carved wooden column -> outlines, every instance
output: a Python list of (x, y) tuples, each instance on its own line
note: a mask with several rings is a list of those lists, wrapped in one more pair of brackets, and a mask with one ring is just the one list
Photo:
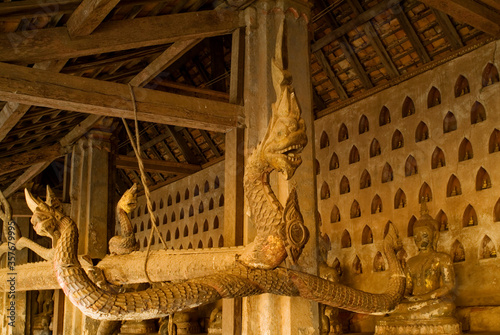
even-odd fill
[[(244, 99), (246, 122), (246, 157), (263, 138), (271, 115), (271, 105), (276, 99), (271, 77), (271, 60), (274, 55), (279, 25), (285, 17), (288, 55), (288, 68), (293, 78), (293, 85), (307, 128), (308, 144), (302, 154), (303, 163), (290, 181), (286, 181), (275, 172), (271, 176), (271, 184), (281, 202), (285, 203), (291, 186), (296, 185), (299, 197), (300, 208), (311, 236), (300, 258), (297, 266), (303, 271), (317, 274), (316, 247), (317, 243), (316, 212), (316, 190), (313, 164), (314, 160), (314, 138), (311, 85), (309, 67), (309, 52), (308, 21), (310, 13), (307, 3), (300, 1), (258, 1), (245, 10), (246, 27), (245, 80)], [(243, 299), (242, 333), (247, 334), (319, 334), (319, 315), (318, 304), (301, 298), (280, 297), (268, 294)], [(256, 232), (246, 217), (245, 228), (245, 245), (253, 240)]]
[[(73, 147), (71, 167), (70, 193), (71, 209), (70, 215), (76, 222), (79, 232), (79, 255), (87, 254), (92, 258), (102, 259), (106, 255), (108, 238), (108, 206), (110, 201), (108, 193), (109, 189), (110, 148), (111, 124), (109, 120), (104, 120), (84, 138), (80, 139)], [(85, 316), (66, 298), (65, 302), (64, 331), (65, 335), (95, 334), (99, 323)]]

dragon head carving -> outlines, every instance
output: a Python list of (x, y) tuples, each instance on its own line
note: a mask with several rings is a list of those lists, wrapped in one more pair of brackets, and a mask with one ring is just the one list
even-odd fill
[(57, 198), (56, 199), (51, 189), (47, 185), (47, 194), (45, 202), (40, 199), (35, 197), (26, 189), (25, 190), (26, 201), (28, 206), (33, 213), (31, 220), (31, 222), (36, 233), (41, 236), (46, 236), (52, 239), (54, 246), (61, 235), (60, 234), (58, 223), (64, 215), (62, 211), (62, 205)]
[(263, 159), (273, 168), (282, 174), (287, 180), (291, 178), (302, 162), (300, 154), (308, 142), (306, 132), (305, 122), (301, 116), (301, 110), (291, 84), (292, 78), (289, 72), (284, 69), (283, 53), (284, 25), (282, 23), (279, 29), (275, 54), (271, 66), (273, 83), (276, 95), (276, 101), (272, 106), (272, 117), (262, 144), (261, 154)]

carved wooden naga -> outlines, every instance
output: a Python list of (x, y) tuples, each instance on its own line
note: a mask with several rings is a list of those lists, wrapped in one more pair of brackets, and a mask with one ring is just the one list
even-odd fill
[[(244, 185), (252, 219), (257, 228), (257, 238), (246, 247), (234, 266), (223, 272), (178, 283), (164, 282), (158, 287), (136, 292), (118, 293), (100, 287), (90, 280), (77, 258), (78, 232), (73, 220), (49, 204), (53, 201), (49, 197), (46, 203), (34, 197), (26, 190), (27, 203), (33, 212), (31, 221), (36, 232), (42, 236), (57, 237), (53, 262), (58, 282), (72, 303), (88, 316), (99, 320), (134, 320), (164, 317), (175, 312), (214, 302), (222, 298), (241, 297), (266, 293), (290, 296), (299, 296), (328, 305), (362, 313), (381, 314), (393, 310), (400, 300), (405, 289), (405, 279), (394, 251), (400, 245), (395, 227), (391, 227), (384, 241), (385, 251), (392, 275), (384, 294), (367, 293), (302, 272), (278, 267), (288, 255), (296, 262), (309, 236), (300, 213), (296, 191), (292, 191), (284, 209), (268, 183), (268, 175), (275, 169), (287, 179), (291, 178), (301, 163), (300, 153), (307, 143), (304, 120), (300, 117), (300, 110), (291, 83), (291, 77), (283, 67), (281, 42), (280, 41), (272, 65), (272, 73), (277, 99), (272, 107), (273, 115), (265, 137), (250, 157), (247, 164)], [(282, 40), (283, 30), (281, 26), (278, 41)]]

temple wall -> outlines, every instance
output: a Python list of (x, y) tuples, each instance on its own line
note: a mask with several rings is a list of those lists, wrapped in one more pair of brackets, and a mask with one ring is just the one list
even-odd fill
[[(500, 260), (496, 255), (500, 241), (500, 132), (500, 85), (497, 72), (489, 63), (500, 69), (500, 53), (497, 49), (500, 42), (496, 41), (315, 121), (318, 208), (322, 221), (321, 231), (329, 236), (331, 242), (328, 263), (342, 270), (342, 282), (357, 288), (373, 292), (383, 292), (388, 279), (387, 262), (377, 254), (383, 252), (384, 229), (388, 221), (393, 222), (400, 232), (408, 257), (416, 256), (417, 250), (412, 239), (412, 224), (420, 215), (420, 199), (428, 201), (429, 213), (442, 224), (438, 250), (452, 254), (456, 273), (456, 301), (464, 330), (479, 331), (500, 331), (499, 318), (500, 292), (497, 285), (500, 275)], [(351, 331), (373, 331), (374, 317), (355, 316), (351, 321)]]
[[(166, 242), (168, 248), (181, 249), (216, 247), (222, 247), (224, 242), (222, 237), (224, 217), (224, 162), (220, 162), (199, 172), (151, 192), (151, 198), (158, 223), (159, 230)], [(151, 228), (150, 216), (146, 209), (146, 197), (141, 195), (138, 199), (138, 207), (132, 214), (132, 223), (142, 250), (147, 249), (147, 242), (150, 236)], [(156, 234), (154, 234), (151, 250), (163, 249), (161, 242)]]

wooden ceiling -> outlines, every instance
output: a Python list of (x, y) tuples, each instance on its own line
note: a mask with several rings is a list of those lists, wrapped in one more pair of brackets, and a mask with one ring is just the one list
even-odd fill
[[(132, 120), (131, 86), (136, 99), (142, 154), (146, 161), (148, 183), (156, 188), (224, 159), (224, 131), (238, 125), (242, 112), (241, 106), (229, 102), (232, 32), (243, 26), (234, 3), (229, 4), (207, 0), (82, 0), (20, 0), (0, 3), (0, 100), (4, 100), (0, 114), (0, 188), (10, 195), (31, 181), (61, 189), (64, 159), (69, 147), (91, 128), (103, 123), (103, 117), (114, 118), (122, 116)], [(311, 69), (316, 117), (320, 117), (487, 43), (500, 35), (500, 6), (497, 0), (421, 0), (309, 0), (312, 7)], [(135, 167), (133, 151), (121, 121), (104, 121), (112, 133), (116, 151), (117, 191), (123, 192), (124, 188), (140, 180)], [(209, 114), (201, 106), (210, 106)]]

